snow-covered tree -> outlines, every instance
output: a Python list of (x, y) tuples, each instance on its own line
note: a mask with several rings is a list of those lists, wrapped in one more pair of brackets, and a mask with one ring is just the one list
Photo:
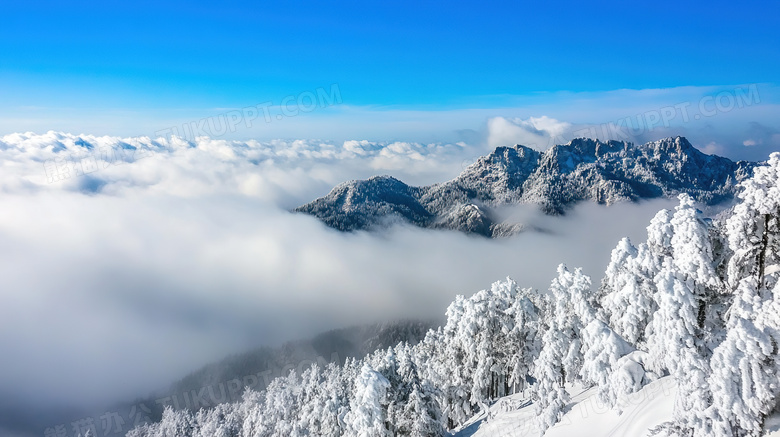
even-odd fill
[(585, 328), (582, 334), (584, 354), (583, 366), (580, 375), (586, 383), (598, 385), (598, 394), (603, 402), (612, 407), (616, 401), (615, 388), (611, 387), (610, 378), (620, 358), (634, 350), (634, 348), (618, 335), (605, 323), (597, 319), (592, 319)]
[[(237, 437), (240, 435), (242, 423), (240, 411), (230, 404), (224, 403), (216, 405), (212, 408), (199, 410), (195, 415), (195, 419), (196, 425), (191, 435), (194, 437)], [(187, 435), (185, 434), (174, 434), (177, 435)]]
[(345, 418), (347, 429), (346, 435), (356, 437), (382, 437), (390, 435), (387, 426), (387, 392), (390, 387), (390, 383), (382, 374), (371, 368), (368, 364), (364, 364), (356, 381), (354, 390), (355, 400)]
[[(752, 276), (756, 278), (758, 290), (770, 290), (777, 284), (780, 267), (780, 152), (771, 154), (768, 165), (755, 168), (753, 177), (742, 183), (742, 191), (739, 195), (741, 202), (734, 207), (733, 213), (727, 221), (727, 232), (729, 245), (734, 254), (729, 263), (728, 273), (730, 284), (735, 288), (743, 277)], [(767, 297), (762, 291), (763, 297)]]
[(622, 289), (633, 276), (630, 270), (630, 263), (637, 255), (637, 249), (631, 242), (629, 238), (623, 238), (618, 243), (616, 247), (612, 250), (610, 260), (596, 298), (597, 301), (602, 304), (603, 318), (609, 320), (610, 316), (617, 311), (607, 300), (609, 296)]
[(755, 318), (761, 310), (762, 304), (758, 291), (757, 278), (750, 276), (741, 281), (731, 308), (726, 339), (715, 349), (712, 361), (712, 373), (708, 379), (713, 396), (713, 406), (709, 414), (714, 420), (714, 436), (757, 436), (762, 433), (764, 420), (774, 407), (777, 390), (777, 377), (774, 370), (773, 357), (776, 353), (773, 341), (767, 330), (756, 325)]
[[(661, 360), (664, 367), (672, 372), (676, 371), (675, 355), (677, 348), (668, 349), (669, 342), (678, 343), (682, 340), (682, 344), (695, 348), (707, 359), (709, 355), (706, 346), (705, 338), (713, 327), (705, 325), (708, 319), (708, 306), (722, 290), (722, 284), (716, 272), (708, 224), (704, 221), (689, 195), (680, 194), (680, 202), (670, 222), (672, 226), (670, 244), (671, 255), (663, 260), (662, 268), (655, 280), (657, 291), (655, 297), (659, 310), (653, 320), (652, 327), (654, 338), (651, 347), (654, 357)], [(657, 235), (652, 239), (666, 241), (665, 237)]]
[(441, 404), (443, 413), (448, 423), (449, 429), (467, 421), (473, 414), (470, 391), (473, 368), (470, 363), (469, 354), (472, 349), (476, 347), (473, 343), (473, 339), (463, 334), (462, 327), (470, 321), (464, 320), (468, 302), (464, 296), (458, 295), (446, 310), (447, 321), (438, 339), (442, 344), (437, 347), (437, 352), (433, 362), (434, 368), (441, 393)]
[(323, 377), (324, 381), (324, 386), (321, 393), (321, 407), (318, 409), (319, 413), (321, 435), (326, 436), (335, 436), (343, 434), (345, 427), (343, 422), (343, 418), (349, 410), (349, 401), (353, 396), (351, 391), (352, 387), (349, 378), (353, 371), (354, 367), (350, 368), (346, 363), (342, 368), (331, 362), (325, 370)]
[(323, 370), (315, 363), (301, 375), (301, 388), (298, 396), (301, 407), (298, 421), (300, 428), (312, 435), (327, 436), (336, 436), (341, 435), (343, 430), (339, 423), (339, 413), (348, 406), (348, 397), (339, 381), (340, 368), (336, 364), (331, 363)]
[(526, 389), (526, 382), (532, 371), (533, 363), (539, 355), (541, 347), (540, 310), (533, 302), (536, 298), (534, 290), (530, 289), (522, 289), (516, 294), (514, 302), (508, 312), (514, 318), (514, 325), (509, 334), (508, 342), (512, 352), (508, 364), (510, 370), (509, 379), (509, 384), (513, 392)]
[(408, 400), (404, 408), (404, 417), (410, 419), (409, 421), (399, 424), (400, 431), (397, 435), (401, 435), (413, 437), (434, 437), (444, 435), (444, 430), (439, 419), (433, 414), (431, 406), (432, 402), (432, 398), (425, 396), (416, 386), (412, 391)]
[(638, 248), (633, 246), (628, 238), (623, 238), (612, 252), (611, 261), (606, 271), (602, 286), (602, 293), (606, 295), (601, 299), (602, 313), (609, 325), (617, 334), (636, 347), (641, 347), (645, 345), (647, 328), (657, 307), (653, 298), (656, 290), (653, 280), (657, 270), (657, 261), (658, 257), (651, 253), (649, 247), (645, 244), (641, 244)]
[(293, 434), (298, 422), (300, 404), (299, 404), (296, 391), (300, 388), (298, 377), (295, 371), (291, 371), (287, 377), (280, 377), (273, 380), (266, 389), (263, 415), (264, 422), (267, 426), (262, 428), (260, 436), (287, 435)]
[(168, 406), (164, 410), (162, 418), (157, 427), (154, 435), (161, 437), (186, 436), (192, 436), (195, 428), (195, 424), (192, 416), (186, 411), (175, 411), (172, 407)]
[(394, 348), (397, 359), (397, 372), (401, 380), (399, 384), (403, 387), (398, 390), (402, 397), (398, 399), (399, 404), (393, 419), (394, 435), (405, 436), (421, 435), (436, 436), (445, 434), (441, 419), (441, 411), (435, 399), (436, 390), (428, 382), (423, 380), (420, 376), (417, 363), (415, 363), (413, 349), (403, 342)]
[(666, 258), (672, 256), (672, 245), (671, 241), (674, 234), (674, 228), (672, 222), (673, 213), (667, 209), (663, 209), (654, 216), (647, 228), (647, 245), (650, 251), (660, 258), (661, 263)]
[(508, 311), (514, 299), (516, 284), (511, 279), (505, 282), (495, 282), (489, 290), (482, 290), (466, 301), (464, 318), (458, 338), (464, 340), (461, 344), (466, 356), (467, 364), (472, 367), (470, 392), (472, 404), (479, 405), (507, 394), (509, 369), (508, 365), (510, 353), (507, 343), (508, 335), (513, 326), (513, 320)]
[(571, 273), (562, 263), (557, 270), (558, 276), (551, 282), (550, 291), (552, 301), (548, 324), (542, 340), (543, 347), (535, 364), (533, 375), (537, 382), (533, 390), (538, 427), (543, 431), (557, 422), (563, 414), (563, 409), (569, 401), (569, 396), (564, 387), (564, 383), (579, 380), (584, 358), (582, 348), (581, 335), (586, 325), (595, 319), (595, 310), (590, 303), (591, 294), (590, 285), (590, 278), (583, 274), (580, 268)]
[(649, 383), (659, 378), (659, 376), (653, 372), (648, 370), (646, 364), (649, 358), (648, 353), (644, 351), (638, 350), (625, 355), (620, 358), (612, 365), (612, 369), (605, 387), (600, 385), (600, 393), (602, 400), (606, 399), (606, 403), (619, 413), (621, 413), (624, 407), (628, 406), (633, 402), (632, 395)]
[(264, 426), (262, 413), (265, 400), (264, 393), (252, 390), (246, 390), (242, 396), (242, 400), (238, 407), (238, 411), (242, 421), (241, 427), (243, 436), (250, 435), (254, 436), (261, 434), (260, 430)]
[(533, 388), (533, 394), (537, 425), (542, 433), (560, 420), (563, 414), (565, 406), (569, 403), (570, 398), (564, 387), (564, 371), (563, 360), (569, 349), (571, 339), (565, 337), (565, 331), (560, 329), (556, 320), (552, 319), (549, 327), (543, 335), (543, 347), (535, 364), (533, 373), (536, 383)]
[[(705, 324), (711, 317), (711, 313), (708, 309), (708, 305), (716, 302), (718, 295), (723, 292), (723, 285), (717, 273), (709, 226), (695, 206), (693, 199), (685, 193), (679, 196), (680, 203), (677, 207), (671, 223), (674, 228), (674, 234), (671, 240), (674, 266), (698, 302), (697, 316), (700, 328), (705, 328)], [(716, 328), (720, 328), (718, 321), (709, 320), (716, 324)], [(710, 330), (714, 327), (708, 326)]]
[(676, 419), (683, 429), (701, 429), (703, 425), (701, 421), (706, 419), (702, 413), (710, 406), (711, 400), (707, 380), (709, 373), (709, 354), (705, 348), (699, 314), (700, 303), (687, 281), (682, 279), (668, 258), (657, 280), (658, 284), (659, 309), (652, 322), (654, 334), (650, 339), (650, 356), (655, 369), (669, 371), (675, 378), (678, 384), (678, 395), (675, 410)]
[(518, 288), (516, 283), (509, 279), (492, 284), (490, 289), (480, 291), (468, 298), (457, 296), (454, 302), (447, 309), (447, 321), (441, 332), (440, 340), (444, 346), (436, 347), (425, 347), (427, 354), (435, 353), (437, 359), (431, 360), (444, 371), (433, 370), (430, 364), (426, 371), (432, 373), (432, 379), (441, 382), (439, 394), (442, 409), (450, 427), (461, 423), (470, 418), (476, 408), (486, 408), (487, 402), (510, 393), (518, 372), (526, 372), (533, 357), (535, 334), (533, 305), (527, 300), (517, 299)]
[(716, 272), (709, 226), (696, 208), (691, 197), (683, 193), (672, 217), (667, 211), (658, 212), (648, 228), (647, 252), (640, 261), (647, 275), (657, 268), (653, 264), (660, 263), (661, 269), (655, 276), (653, 298), (658, 309), (645, 331), (651, 367), (658, 372), (667, 371), (677, 378), (679, 394), (675, 410), (675, 428), (681, 430), (700, 432), (709, 429), (709, 421), (704, 412), (711, 404), (712, 398), (706, 379), (710, 372), (709, 361), (711, 351), (710, 346), (718, 328), (717, 313), (710, 307), (722, 290), (722, 285)]
[(712, 360), (712, 374), (709, 379), (713, 397), (713, 405), (710, 413), (714, 420), (714, 434), (719, 435), (753, 436), (762, 435), (765, 419), (775, 406), (780, 392), (778, 346), (780, 342), (780, 287), (777, 276), (780, 271), (780, 153), (773, 153), (766, 166), (757, 167), (752, 178), (743, 182), (739, 202), (726, 222), (726, 232), (730, 248), (733, 254), (728, 264), (728, 281), (735, 289), (728, 317), (726, 338), (715, 350)]
[(583, 326), (580, 332), (582, 341), (583, 364), (579, 375), (585, 383), (599, 385), (599, 395), (604, 403), (615, 404), (609, 382), (614, 366), (621, 357), (634, 349), (630, 344), (610, 327), (605, 321), (611, 319), (615, 326), (632, 336), (632, 341), (636, 342), (643, 337), (641, 325), (646, 323), (647, 316), (643, 313), (649, 306), (645, 301), (651, 298), (642, 293), (639, 286), (640, 274), (636, 261), (638, 252), (629, 239), (623, 238), (612, 252), (611, 260), (601, 287), (601, 308), (595, 309), (584, 286), (579, 288), (584, 291), (570, 294), (576, 314)]
[[(549, 290), (552, 298), (550, 329), (557, 329), (561, 335), (558, 343), (562, 349), (562, 362), (565, 382), (572, 382), (578, 380), (583, 360), (581, 334), (584, 328), (595, 316), (595, 309), (590, 305), (591, 283), (590, 278), (582, 273), (580, 268), (571, 273), (562, 263), (557, 270), (557, 276), (552, 282)], [(547, 347), (547, 342), (543, 341), (543, 347)]]

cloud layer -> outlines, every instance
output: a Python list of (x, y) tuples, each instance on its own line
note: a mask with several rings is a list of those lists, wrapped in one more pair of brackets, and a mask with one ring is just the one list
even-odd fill
[(193, 142), (83, 136), (50, 132), (43, 135), (19, 134), (0, 138), (4, 171), (0, 179), (0, 276), (2, 280), (0, 315), (0, 368), (0, 394), (43, 404), (105, 402), (147, 393), (212, 360), (256, 345), (273, 344), (333, 328), (401, 317), (439, 317), (457, 293), (471, 293), (509, 274), (525, 285), (545, 288), (559, 261), (582, 266), (598, 278), (616, 241), (625, 234), (641, 239), (644, 226), (661, 204), (622, 205), (609, 209), (585, 204), (568, 217), (551, 219), (525, 207), (513, 212), (544, 232), (524, 234), (512, 239), (492, 241), (444, 231), (436, 232), (397, 227), (384, 234), (340, 234), (310, 217), (288, 213), (289, 208), (321, 194), (344, 179), (388, 172), (414, 183), (428, 183), (457, 175), (465, 157), (477, 152), (463, 144), (378, 143), (366, 141), (328, 142), (233, 142), (201, 138)]

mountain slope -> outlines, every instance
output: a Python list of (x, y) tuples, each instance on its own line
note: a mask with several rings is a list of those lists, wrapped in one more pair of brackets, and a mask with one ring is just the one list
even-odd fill
[(638, 145), (623, 142), (580, 139), (539, 152), (524, 146), (499, 147), (490, 154), (479, 159), (451, 181), (422, 187), (414, 187), (388, 176), (373, 177), (367, 180), (346, 182), (336, 187), (326, 196), (299, 207), (294, 211), (314, 215), (329, 226), (342, 231), (367, 230), (381, 228), (395, 222), (404, 222), (427, 228), (441, 228), (488, 236), (497, 236), (515, 233), (522, 228), (522, 224), (501, 222), (494, 209), (501, 206), (520, 204), (537, 204), (546, 214), (561, 214), (578, 202), (587, 200), (608, 205), (624, 201), (674, 196), (682, 192), (690, 193), (698, 202), (713, 204), (730, 199), (735, 193), (737, 183), (749, 175), (755, 163), (741, 161), (734, 162), (726, 158), (702, 153), (681, 136)]
[[(647, 437), (654, 435), (651, 430), (673, 419), (673, 412), (677, 394), (677, 385), (672, 377), (667, 376), (648, 384), (632, 395), (619, 414), (617, 410), (607, 408), (598, 398), (595, 387), (587, 389), (570, 387), (572, 399), (559, 423), (542, 435), (535, 422), (536, 415), (532, 401), (521, 394), (510, 395), (498, 400), (490, 406), (488, 411), (483, 411), (453, 433), (453, 437), (490, 437), (495, 436), (518, 437), (566, 437), (570, 436), (585, 437), (616, 437), (620, 436)], [(780, 437), (780, 417), (776, 414), (767, 419), (765, 437)]]
[(535, 421), (536, 417), (533, 402), (519, 394), (511, 395), (498, 400), (487, 411), (483, 411), (453, 433), (453, 437), (483, 437), (499, 435), (516, 437), (557, 436), (599, 437), (618, 436), (644, 437), (652, 435), (650, 430), (672, 419), (674, 405), (676, 394), (676, 385), (672, 377), (664, 377), (647, 385), (632, 395), (629, 403), (624, 406), (622, 413), (606, 407), (598, 398), (595, 388), (568, 387), (572, 399), (560, 421), (545, 433), (541, 433)]

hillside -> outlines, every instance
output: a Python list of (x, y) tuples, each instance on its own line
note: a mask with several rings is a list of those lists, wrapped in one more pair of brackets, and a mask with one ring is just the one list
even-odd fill
[[(572, 394), (572, 400), (560, 422), (546, 431), (544, 437), (569, 437), (573, 435), (580, 437), (652, 437), (652, 429), (673, 419), (674, 406), (677, 395), (677, 387), (673, 377), (664, 377), (645, 386), (631, 396), (631, 400), (620, 413), (605, 406), (599, 399), (594, 388), (570, 387)], [(514, 394), (500, 399), (491, 405), (489, 410), (476, 415), (469, 422), (453, 432), (452, 437), (538, 437), (542, 435), (535, 422), (535, 414), (532, 401), (519, 394)], [(764, 437), (780, 437), (780, 415), (774, 415), (767, 420), (767, 432)]]

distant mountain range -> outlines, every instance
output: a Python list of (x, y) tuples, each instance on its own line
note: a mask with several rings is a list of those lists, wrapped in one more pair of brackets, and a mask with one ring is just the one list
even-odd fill
[(344, 364), (346, 359), (360, 359), (373, 352), (404, 342), (414, 345), (423, 340), (428, 330), (439, 327), (441, 320), (413, 320), (412, 319), (343, 328), (326, 332), (307, 340), (291, 341), (277, 348), (263, 347), (230, 356), (202, 368), (173, 383), (169, 389), (145, 401), (152, 410), (151, 419), (160, 420), (164, 405), (172, 405), (175, 409), (186, 408), (198, 410), (194, 399), (199, 393), (203, 394), (199, 406), (212, 407), (218, 403), (239, 401), (246, 385), (258, 391), (265, 389), (272, 378), (287, 376), (290, 370), (295, 370), (300, 374), (315, 362), (324, 367), (327, 363)]
[(620, 202), (674, 196), (682, 192), (690, 194), (699, 202), (710, 205), (731, 199), (735, 195), (737, 184), (750, 175), (756, 163), (743, 161), (735, 162), (723, 157), (705, 154), (694, 147), (682, 136), (637, 145), (626, 142), (576, 139), (565, 145), (556, 145), (543, 152), (520, 145), (496, 148), (492, 153), (477, 160), (453, 180), (428, 186), (410, 186), (390, 176), (378, 176), (365, 180), (349, 181), (336, 186), (329, 194), (299, 207), (295, 211), (315, 216), (331, 227), (341, 231), (374, 230), (399, 222), (409, 223), (423, 228), (448, 229), (492, 237), (511, 235), (522, 230), (523, 224), (502, 222), (496, 213), (497, 207), (521, 204), (534, 204), (547, 214), (560, 215), (575, 204), (587, 200), (608, 205)]

